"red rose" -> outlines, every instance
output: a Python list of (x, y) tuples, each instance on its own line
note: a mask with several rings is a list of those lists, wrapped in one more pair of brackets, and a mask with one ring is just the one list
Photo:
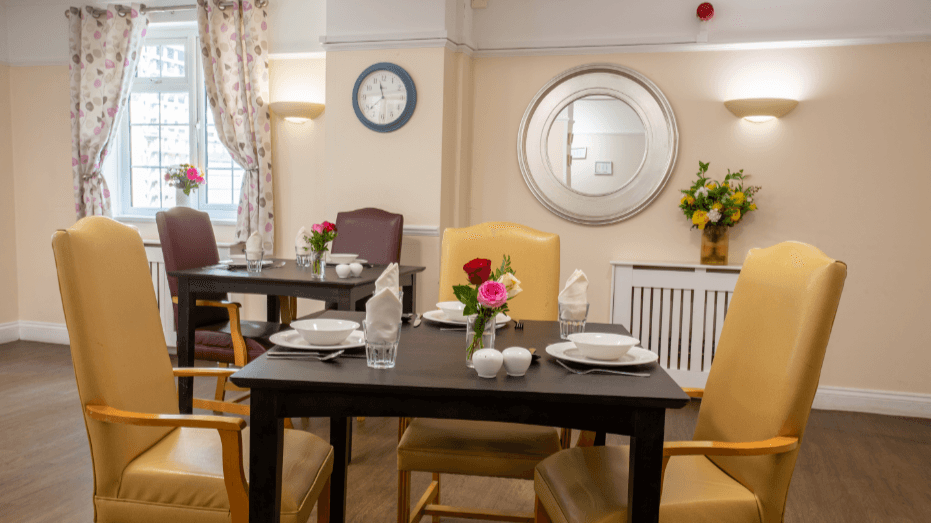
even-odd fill
[(487, 259), (476, 258), (470, 261), (463, 266), (464, 271), (467, 273), (470, 283), (477, 285), (479, 285), (487, 281), (491, 273), (491, 261)]
[(714, 14), (714, 9), (711, 3), (706, 2), (699, 5), (696, 13), (698, 17), (701, 21), (707, 21), (713, 18)]
[(324, 221), (322, 225), (325, 232), (334, 232), (336, 231), (336, 227), (333, 223), (326, 221)]

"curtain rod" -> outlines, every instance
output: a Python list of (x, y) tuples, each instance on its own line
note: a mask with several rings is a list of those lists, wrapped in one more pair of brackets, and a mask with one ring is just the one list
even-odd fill
[[(144, 13), (165, 12), (197, 9), (197, 5), (185, 5), (153, 7), (148, 7), (143, 3), (140, 10)], [(231, 7), (236, 7), (238, 2), (214, 0), (215, 5), (221, 10)], [(100, 9), (90, 6), (86, 6), (87, 12), (96, 18), (106, 13), (106, 9)], [(117, 5), (117, 11), (120, 16), (125, 16), (130, 13), (130, 8), (121, 5)], [(76, 7), (72, 7), (65, 11), (66, 18), (71, 14), (80, 15), (80, 9)], [(267, 6), (268, 0), (256, 0), (256, 6), (261, 8)]]

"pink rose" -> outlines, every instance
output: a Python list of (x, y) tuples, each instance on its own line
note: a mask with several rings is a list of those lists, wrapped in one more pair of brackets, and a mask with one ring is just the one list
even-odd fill
[(503, 284), (489, 279), (478, 288), (477, 299), (480, 304), (491, 309), (497, 308), (505, 304), (507, 300), (507, 289)]
[(312, 227), (313, 232), (321, 234), (325, 231), (322, 224), (314, 224)]

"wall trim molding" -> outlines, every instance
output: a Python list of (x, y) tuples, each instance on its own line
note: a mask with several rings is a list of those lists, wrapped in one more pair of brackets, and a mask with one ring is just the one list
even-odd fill
[(437, 48), (444, 47), (454, 52), (461, 52), (472, 57), (477, 50), (467, 44), (456, 42), (448, 38), (446, 32), (443, 32), (401, 33), (366, 34), (339, 36), (332, 36), (324, 35), (320, 37), (321, 44), (326, 52), (354, 50), (411, 49), (416, 48)]
[(66, 325), (57, 323), (26, 321), (18, 321), (19, 329), (19, 339), (27, 341), (33, 341), (69, 345), (70, 341)]
[(440, 237), (440, 228), (436, 225), (405, 225), (403, 228), (403, 235), (408, 236), (415, 236)]
[(19, 330), (19, 322), (8, 322), (6, 323), (0, 324), (0, 344), (16, 341), (20, 339)]
[(27, 67), (50, 66), (68, 66), (68, 60), (52, 59), (42, 59), (40, 60), (12, 60), (5, 63), (10, 67)]
[(931, 418), (931, 394), (897, 392), (825, 386), (819, 387), (814, 400), (813, 408), (823, 410), (832, 410), (871, 413), (887, 415), (926, 418)]
[(274, 60), (308, 59), (326, 59), (326, 51), (320, 51), (318, 52), (302, 52), (280, 53), (269, 53), (269, 60)]

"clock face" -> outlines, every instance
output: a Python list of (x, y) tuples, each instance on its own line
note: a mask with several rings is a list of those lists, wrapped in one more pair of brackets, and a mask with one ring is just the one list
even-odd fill
[(377, 63), (364, 70), (356, 80), (352, 95), (352, 101), (355, 112), (361, 123), (373, 131), (382, 132), (392, 132), (405, 125), (411, 117), (417, 102), (416, 88), (411, 77), (403, 68), (391, 63)]
[(357, 103), (364, 118), (375, 125), (387, 125), (395, 122), (400, 118), (408, 104), (408, 93), (404, 83), (398, 75), (386, 70), (377, 70), (364, 77), (357, 94)]

